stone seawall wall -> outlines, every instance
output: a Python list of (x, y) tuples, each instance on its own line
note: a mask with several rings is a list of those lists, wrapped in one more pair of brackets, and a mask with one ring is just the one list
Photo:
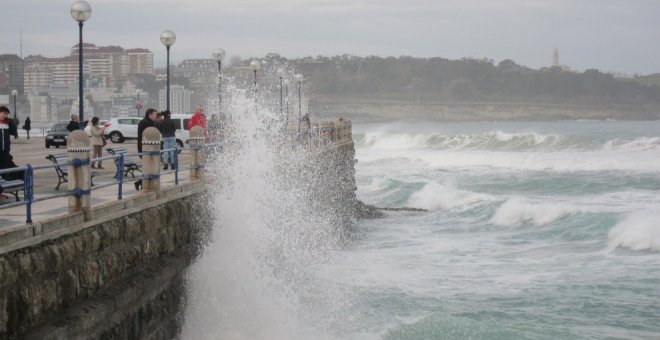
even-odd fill
[(181, 273), (201, 251), (204, 235), (209, 231), (209, 212), (202, 198), (203, 193), (196, 193), (186, 197), (152, 202), (109, 220), (90, 226), (78, 231), (0, 255), (0, 339), (32, 338), (37, 339), (110, 338), (171, 338), (177, 333), (184, 297)]
[[(179, 337), (185, 308), (185, 270), (200, 254), (210, 236), (214, 219), (207, 191), (203, 191), (203, 182), (191, 185), (195, 189), (139, 195), (134, 201), (99, 208), (92, 212), (98, 222), (84, 222), (79, 218), (64, 216), (28, 228), (35, 236), (8, 245), (0, 250), (0, 339), (170, 339)], [(309, 204), (299, 208), (309, 210), (310, 214), (319, 213), (334, 226), (341, 229), (339, 241), (350, 236), (356, 214), (355, 153), (353, 141), (304, 149), (296, 164), (285, 163), (283, 171), (291, 171), (296, 179), (295, 185), (304, 185)]]

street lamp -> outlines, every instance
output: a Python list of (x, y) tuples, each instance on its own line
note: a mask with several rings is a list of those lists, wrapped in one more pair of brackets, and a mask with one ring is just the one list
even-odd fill
[(221, 90), (222, 78), (221, 68), (222, 62), (225, 56), (225, 52), (222, 48), (218, 48), (214, 50), (212, 54), (214, 59), (217, 61), (218, 65), (218, 101), (219, 99), (218, 105), (219, 113), (221, 118), (225, 118), (222, 115), (222, 94)]
[(166, 30), (161, 33), (160, 38), (162, 45), (166, 46), (167, 54), (166, 92), (166, 110), (170, 111), (170, 51), (170, 47), (176, 42), (176, 37), (175, 33), (170, 30)]
[[(83, 24), (87, 19), (89, 19), (92, 13), (91, 7), (86, 1), (77, 1), (71, 6), (70, 13), (74, 20), (78, 21), (79, 25), (79, 121), (84, 123), (84, 118), (83, 109), (84, 105), (83, 92)], [(84, 128), (83, 124), (79, 124), (80, 128)]]
[(299, 109), (299, 113), (297, 129), (298, 139), (300, 139), (301, 127), (301, 121), (302, 117), (301, 110), (302, 106), (301, 101), (301, 84), (304, 78), (302, 74), (297, 74), (294, 76), (298, 84), (298, 95)]
[(17, 90), (12, 90), (11, 95), (13, 96), (14, 108), (14, 120), (17, 120), (17, 94), (18, 94)]
[(279, 68), (277, 71), (277, 76), (279, 77), (280, 85), (280, 89), (279, 87), (280, 93), (280, 116), (282, 115), (283, 111), (283, 77), (285, 73), (284, 69), (283, 68)]
[(255, 59), (250, 62), (250, 67), (253, 71), (254, 75), (254, 84), (255, 98), (255, 102), (257, 99), (257, 70), (259, 70), (261, 66), (261, 62), (259, 60)]
[(142, 104), (140, 100), (140, 90), (138, 89), (136, 89), (137, 101), (136, 105), (137, 113), (138, 118), (140, 115), (140, 111), (142, 107)]

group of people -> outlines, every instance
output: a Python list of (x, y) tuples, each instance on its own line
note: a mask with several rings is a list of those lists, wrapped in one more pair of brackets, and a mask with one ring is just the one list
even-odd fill
[[(161, 149), (166, 151), (162, 153), (163, 170), (171, 169), (175, 171), (174, 152), (172, 149), (176, 149), (176, 127), (174, 122), (171, 118), (171, 113), (167, 110), (160, 112), (152, 108), (145, 110), (145, 117), (138, 123), (137, 144), (138, 153), (142, 153), (142, 141), (144, 131), (149, 127), (154, 127), (158, 129), (161, 134), (162, 140)], [(206, 130), (206, 117), (202, 106), (198, 106), (196, 111), (191, 118), (188, 125), (189, 130), (196, 126), (200, 126)], [(140, 190), (142, 186), (142, 180), (139, 180), (134, 183), (136, 190)]]
[[(144, 118), (138, 123), (138, 134), (137, 151), (142, 153), (142, 139), (145, 128), (154, 127), (160, 131), (162, 138), (162, 150), (176, 149), (176, 127), (169, 111), (159, 112), (152, 108), (146, 110)], [(0, 106), (0, 169), (17, 167), (10, 152), (11, 136), (18, 137), (16, 121), (9, 118), (10, 110), (5, 106)], [(105, 126), (99, 126), (99, 117), (93, 117), (88, 125), (86, 121), (84, 131), (88, 134), (93, 150), (92, 158), (102, 158), (102, 149), (106, 144), (104, 137)], [(188, 130), (195, 126), (200, 126), (206, 130), (206, 117), (202, 106), (199, 106), (191, 118), (188, 125)], [(163, 153), (162, 159), (164, 170), (175, 169), (174, 151), (170, 150)], [(66, 129), (71, 132), (81, 128), (78, 115), (72, 114)], [(22, 179), (24, 175), (20, 172), (4, 174), (1, 177), (7, 180)], [(101, 161), (91, 163), (91, 168), (104, 169)], [(28, 116), (23, 128), (29, 131), (31, 123)], [(140, 190), (143, 182), (139, 180), (135, 182), (135, 190)]]

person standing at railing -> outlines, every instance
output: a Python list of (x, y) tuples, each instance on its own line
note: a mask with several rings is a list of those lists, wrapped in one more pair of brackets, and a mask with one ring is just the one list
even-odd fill
[[(5, 106), (0, 106), (0, 169), (12, 168), (17, 166), (13, 161), (13, 157), (10, 152), (11, 146), (11, 136), (17, 136), (17, 127), (13, 119), (9, 119), (10, 110)], [(12, 180), (23, 179), (23, 172), (15, 172), (2, 175), (5, 180)]]
[[(158, 114), (157, 110), (153, 109), (154, 108), (150, 108), (145, 111), (145, 115), (143, 119), (139, 122), (138, 126), (137, 137), (137, 147), (138, 153), (142, 153), (142, 139), (144, 130), (149, 127), (155, 127), (155, 122), (157, 119)], [(142, 186), (142, 179), (134, 182), (135, 189), (139, 191)], [(142, 156), (139, 157), (142, 158)]]
[[(104, 145), (103, 135), (105, 128), (99, 126), (99, 117), (93, 117), (91, 121), (91, 125), (89, 126), (90, 142), (93, 147), (93, 151), (92, 158), (98, 158), (102, 157), (102, 149)], [(102, 166), (102, 161), (98, 161), (98, 169), (104, 169)], [(97, 163), (92, 161), (91, 168), (96, 168), (95, 163)]]
[[(172, 114), (167, 110), (162, 112), (163, 119), (158, 122), (157, 127), (162, 135), (163, 147), (164, 150), (176, 148), (176, 139), (175, 135), (176, 127), (173, 120), (170, 119)], [(163, 164), (164, 162), (163, 170), (168, 170), (168, 163), (174, 171), (175, 168), (173, 151), (165, 151), (163, 154)]]

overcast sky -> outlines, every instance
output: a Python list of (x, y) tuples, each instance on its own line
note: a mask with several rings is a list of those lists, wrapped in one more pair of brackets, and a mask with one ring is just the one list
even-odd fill
[[(84, 41), (101, 45), (119, 45), (126, 48), (144, 47), (154, 52), (156, 67), (164, 67), (165, 50), (158, 38), (165, 28), (174, 31), (178, 37), (171, 51), (172, 61), (177, 62), (187, 58), (210, 58), (213, 48), (223, 47), (229, 56), (260, 57), (273, 52), (289, 58), (320, 55), (331, 56), (344, 54), (389, 56), (440, 57), (455, 59), (464, 57), (487, 58), (498, 62), (507, 58), (536, 69), (552, 63), (552, 48), (557, 47), (560, 53), (560, 63), (580, 71), (594, 67), (602, 71), (646, 74), (660, 73), (660, 0), (222, 0), (88, 0), (94, 13), (84, 26)], [(53, 0), (2, 0), (0, 7), (0, 53), (19, 53), (19, 31), (23, 31), (23, 55), (39, 54), (49, 57), (66, 56), (78, 39), (78, 28), (68, 12), (73, 1)]]

